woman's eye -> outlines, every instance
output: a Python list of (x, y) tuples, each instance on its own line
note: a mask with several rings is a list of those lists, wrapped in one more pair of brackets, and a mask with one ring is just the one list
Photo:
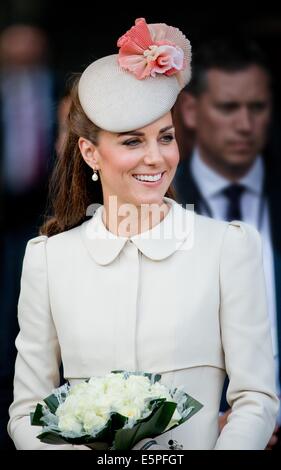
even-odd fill
[(162, 136), (161, 139), (163, 141), (166, 143), (169, 143), (175, 139), (173, 138), (175, 138), (173, 134), (169, 134)]
[(123, 145), (129, 146), (133, 146), (131, 147), (138, 145), (140, 142), (140, 140), (136, 139), (132, 139), (128, 140), (124, 142), (123, 141)]
[[(122, 145), (133, 147), (137, 146), (143, 142), (139, 139), (130, 139), (123, 142), (122, 141)], [(173, 138), (175, 138), (173, 134), (167, 134), (160, 137), (160, 141), (164, 143), (169, 143), (175, 139)]]

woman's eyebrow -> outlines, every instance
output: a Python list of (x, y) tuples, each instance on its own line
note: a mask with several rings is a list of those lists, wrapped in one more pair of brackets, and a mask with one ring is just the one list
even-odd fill
[(161, 133), (166, 132), (166, 131), (171, 129), (174, 128), (174, 125), (169, 125), (171, 126), (168, 126), (160, 130), (159, 133)]
[(137, 131), (130, 131), (128, 132), (124, 132), (120, 133), (116, 136), (119, 136), (117, 137), (127, 135), (142, 136), (144, 135), (144, 133)]
[[(134, 131), (124, 132), (120, 133), (117, 135), (118, 137), (126, 135), (140, 136), (144, 136), (145, 134), (139, 131), (133, 130)], [(175, 127), (172, 125), (168, 126), (165, 126), (167, 127), (160, 129), (159, 134), (165, 132), (170, 129)]]

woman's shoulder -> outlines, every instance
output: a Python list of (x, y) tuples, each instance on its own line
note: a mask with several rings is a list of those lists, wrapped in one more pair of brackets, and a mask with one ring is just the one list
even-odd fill
[(195, 215), (194, 231), (196, 237), (200, 234), (204, 241), (210, 246), (217, 247), (221, 255), (221, 259), (230, 258), (245, 259), (249, 259), (252, 257), (260, 257), (262, 253), (262, 242), (260, 234), (254, 226), (244, 222), (236, 220), (228, 221), (230, 222), (216, 220), (200, 215)]
[(258, 238), (260, 237), (259, 233), (256, 228), (249, 224), (238, 220), (226, 221), (218, 220), (205, 216), (194, 213), (195, 220), (195, 224), (207, 233), (210, 231), (234, 238), (239, 239), (248, 237), (253, 238)]
[(230, 241), (230, 243), (238, 243), (238, 244), (244, 240), (248, 240), (257, 243), (260, 237), (258, 231), (252, 226), (244, 222), (238, 221), (239, 220), (226, 221), (214, 219), (197, 213), (191, 205), (185, 206), (173, 200), (174, 211), (176, 215), (176, 219), (182, 222), (184, 226), (188, 226), (195, 237), (200, 241), (199, 245), (204, 242), (210, 245), (216, 243), (220, 245), (224, 242), (225, 239)]
[(205, 241), (209, 245), (217, 244), (222, 247), (225, 246), (236, 246), (243, 249), (243, 247), (252, 246), (256, 247), (261, 245), (261, 238), (259, 233), (255, 227), (244, 222), (236, 220), (228, 221), (217, 220), (206, 216), (201, 215), (191, 211), (191, 216), (190, 214), (190, 210), (188, 210), (190, 219), (193, 218), (193, 226), (194, 238), (197, 237), (201, 242)]
[[(56, 247), (60, 249), (64, 247), (72, 245), (79, 240), (81, 228), (83, 224), (80, 225), (73, 228), (51, 236), (43, 235), (39, 235), (29, 240), (27, 244), (27, 249), (38, 250), (43, 249), (47, 249)], [(86, 223), (88, 222), (83, 222)]]
[(44, 263), (45, 256), (46, 244), (48, 237), (44, 235), (40, 235), (31, 239), (27, 242), (25, 250), (25, 254), (23, 263), (24, 267), (33, 268), (37, 268), (41, 267), (41, 264)]
[(217, 220), (194, 212), (194, 219), (196, 226), (206, 230), (222, 231), (226, 229), (226, 228), (229, 223), (221, 220)]

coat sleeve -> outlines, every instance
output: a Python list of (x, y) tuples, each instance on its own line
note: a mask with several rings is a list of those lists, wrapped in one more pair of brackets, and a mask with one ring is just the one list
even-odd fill
[(238, 222), (232, 222), (227, 226), (222, 247), (220, 266), (221, 309), (220, 313), (222, 341), (225, 355), (225, 365), (229, 380), (229, 384), (227, 392), (227, 400), (232, 409), (227, 422), (220, 435), (216, 444), (216, 449), (264, 449), (272, 434), (279, 404), (275, 391), (274, 364), (269, 321), (267, 310), (264, 275), (262, 260), (261, 238), (256, 229), (246, 224)]
[[(20, 331), (16, 339), (17, 355), (14, 380), (14, 400), (9, 410), (10, 418), (8, 425), (8, 431), (17, 449), (28, 450), (74, 450), (76, 446), (70, 445), (51, 445), (42, 443), (36, 437), (40, 432), (40, 427), (30, 425), (30, 412), (34, 411), (36, 405), (52, 392), (59, 384), (60, 349), (55, 327), (52, 318), (49, 300), (47, 271), (46, 252), (47, 236), (39, 236), (29, 241), (26, 248), (23, 264), (20, 295), (18, 305), (18, 316)], [(85, 446), (77, 446), (81, 450)]]

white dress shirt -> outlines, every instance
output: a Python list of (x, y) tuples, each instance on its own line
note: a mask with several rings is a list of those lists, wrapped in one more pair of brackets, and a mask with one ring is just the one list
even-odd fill
[[(267, 202), (263, 197), (264, 167), (262, 157), (258, 156), (248, 173), (237, 182), (245, 186), (245, 190), (241, 197), (241, 210), (243, 221), (255, 227), (261, 234), (263, 245), (263, 259), (269, 315), (270, 319), (272, 335), (273, 349), (276, 367), (276, 375), (278, 392), (280, 396), (280, 388), (278, 368), (279, 360), (277, 337), (277, 323), (274, 263), (270, 229), (269, 211)], [(193, 178), (197, 185), (203, 198), (206, 202), (210, 210), (211, 214), (207, 213), (207, 209), (204, 204), (201, 205), (200, 210), (202, 214), (211, 216), (216, 219), (224, 221), (228, 202), (222, 191), (232, 182), (220, 175), (205, 163), (201, 157), (198, 149), (196, 148), (193, 153), (191, 160), (191, 170)], [(281, 424), (281, 416), (279, 416), (279, 421)]]

